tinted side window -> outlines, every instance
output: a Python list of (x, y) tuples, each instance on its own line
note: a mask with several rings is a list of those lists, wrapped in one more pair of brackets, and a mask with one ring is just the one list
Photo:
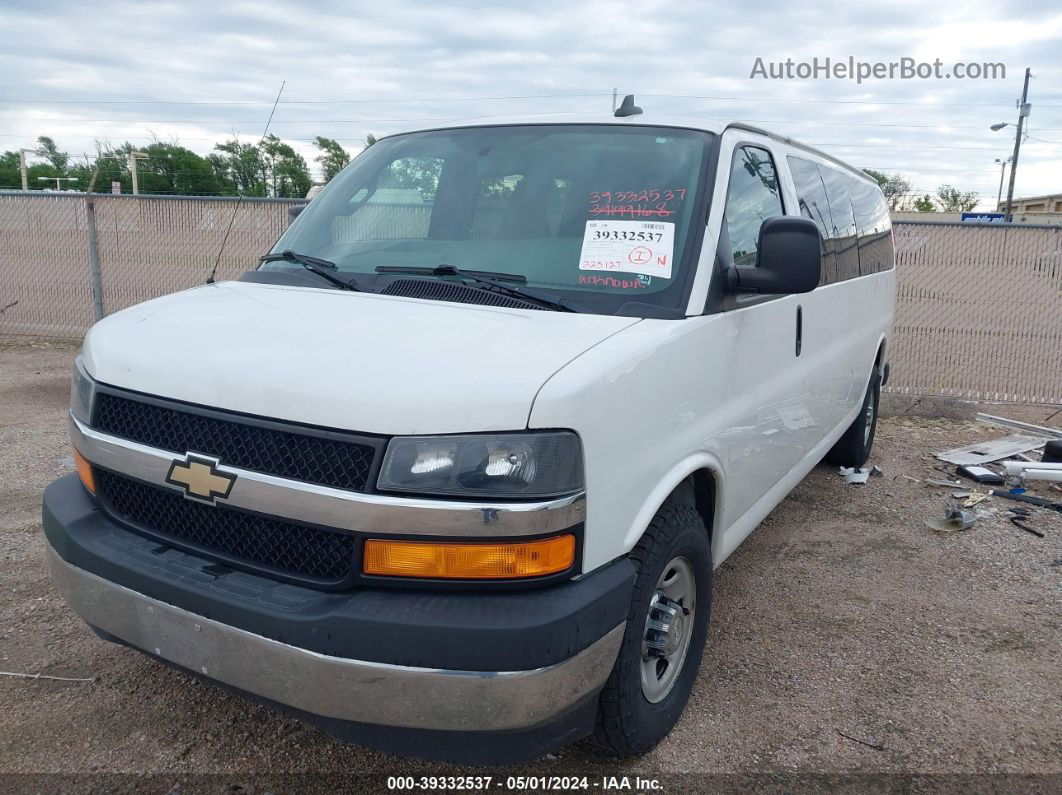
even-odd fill
[(825, 251), (823, 260), (821, 284), (828, 284), (836, 281), (836, 264), (830, 239), (832, 234), (832, 219), (827, 196), (818, 165), (813, 162), (789, 155), (787, 159), (793, 177), (798, 197), (801, 214), (815, 222), (823, 238)]
[(830, 207), (832, 221), (831, 240), (835, 265), (831, 281), (839, 281), (860, 276), (857, 244), (857, 230), (853, 208), (852, 195), (852, 187), (858, 187), (858, 180), (830, 167), (821, 166), (820, 171), (825, 187)]
[(769, 152), (759, 147), (743, 146), (734, 151), (725, 211), (726, 223), (734, 264), (748, 266), (755, 265), (759, 230), (764, 220), (784, 214), (774, 163)]
[(887, 207), (880, 190), (866, 182), (854, 180), (853, 194), (853, 204), (858, 231), (858, 243), (860, 271), (863, 276), (888, 269), (892, 266), (891, 237), (889, 231), (891, 227)]

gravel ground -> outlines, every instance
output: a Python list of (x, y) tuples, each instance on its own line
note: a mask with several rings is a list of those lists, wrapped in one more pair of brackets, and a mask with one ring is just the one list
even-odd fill
[[(926, 528), (924, 520), (942, 515), (949, 492), (920, 482), (939, 473), (932, 452), (1001, 435), (1002, 431), (969, 421), (909, 416), (882, 420), (872, 461), (885, 471), (864, 486), (847, 486), (831, 467), (817, 467), (717, 572), (708, 652), (690, 702), (677, 728), (656, 750), (636, 760), (616, 762), (579, 745), (527, 766), (478, 774), (589, 775), (591, 787), (612, 775), (658, 779), (665, 790), (773, 784), (788, 791), (844, 785), (891, 788), (915, 775), (924, 786), (984, 786), (1049, 791), (1062, 789), (1062, 632), (1062, 515), (1039, 510), (1031, 522), (1046, 535), (1038, 538), (1009, 524), (1003, 499), (983, 503), (974, 528), (945, 536)], [(40, 494), (47, 482), (70, 469), (65, 422), (70, 367), (77, 348), (69, 343), (6, 338), (0, 349), (0, 670), (92, 679), (70, 682), (0, 678), (0, 789), (76, 790), (111, 789), (266, 791), (309, 788), (385, 790), (386, 775), (453, 775), (458, 768), (401, 759), (338, 743), (318, 731), (96, 638), (62, 602), (46, 573), (39, 517)], [(1043, 423), (1051, 410), (996, 406), (993, 412)], [(15, 773), (72, 776), (18, 778)]]

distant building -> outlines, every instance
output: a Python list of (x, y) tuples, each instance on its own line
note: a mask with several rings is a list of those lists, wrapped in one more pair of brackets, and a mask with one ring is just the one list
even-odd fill
[[(1016, 197), (1013, 201), (1013, 214), (1046, 213), (1062, 213), (1062, 193), (1057, 194), (1020, 198)], [(1006, 212), (1006, 200), (999, 202), (998, 211)]]

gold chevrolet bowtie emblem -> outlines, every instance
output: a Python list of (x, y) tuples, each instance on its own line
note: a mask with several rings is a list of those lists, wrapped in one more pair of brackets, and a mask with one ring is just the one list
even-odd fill
[(227, 498), (236, 480), (236, 476), (217, 471), (219, 461), (205, 456), (187, 453), (184, 460), (174, 460), (166, 477), (166, 482), (182, 488), (186, 497), (200, 501), (214, 504), (217, 498)]

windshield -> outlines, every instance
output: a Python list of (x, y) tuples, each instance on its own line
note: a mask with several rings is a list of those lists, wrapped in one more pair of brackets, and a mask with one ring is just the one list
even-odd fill
[[(679, 308), (692, 258), (694, 218), (704, 219), (703, 207), (698, 214), (702, 176), (712, 138), (710, 133), (671, 128), (604, 125), (562, 125), (469, 128), (398, 135), (375, 143), (327, 185), (276, 244), (274, 252), (289, 250), (335, 262), (338, 274), (356, 278), (358, 284), (374, 290), (397, 277), (376, 272), (378, 267), (432, 268), (444, 264), (456, 269), (512, 274), (525, 277), (527, 287), (565, 298), (589, 311), (611, 314), (630, 301)], [(291, 269), (292, 263), (270, 262), (263, 269)]]

